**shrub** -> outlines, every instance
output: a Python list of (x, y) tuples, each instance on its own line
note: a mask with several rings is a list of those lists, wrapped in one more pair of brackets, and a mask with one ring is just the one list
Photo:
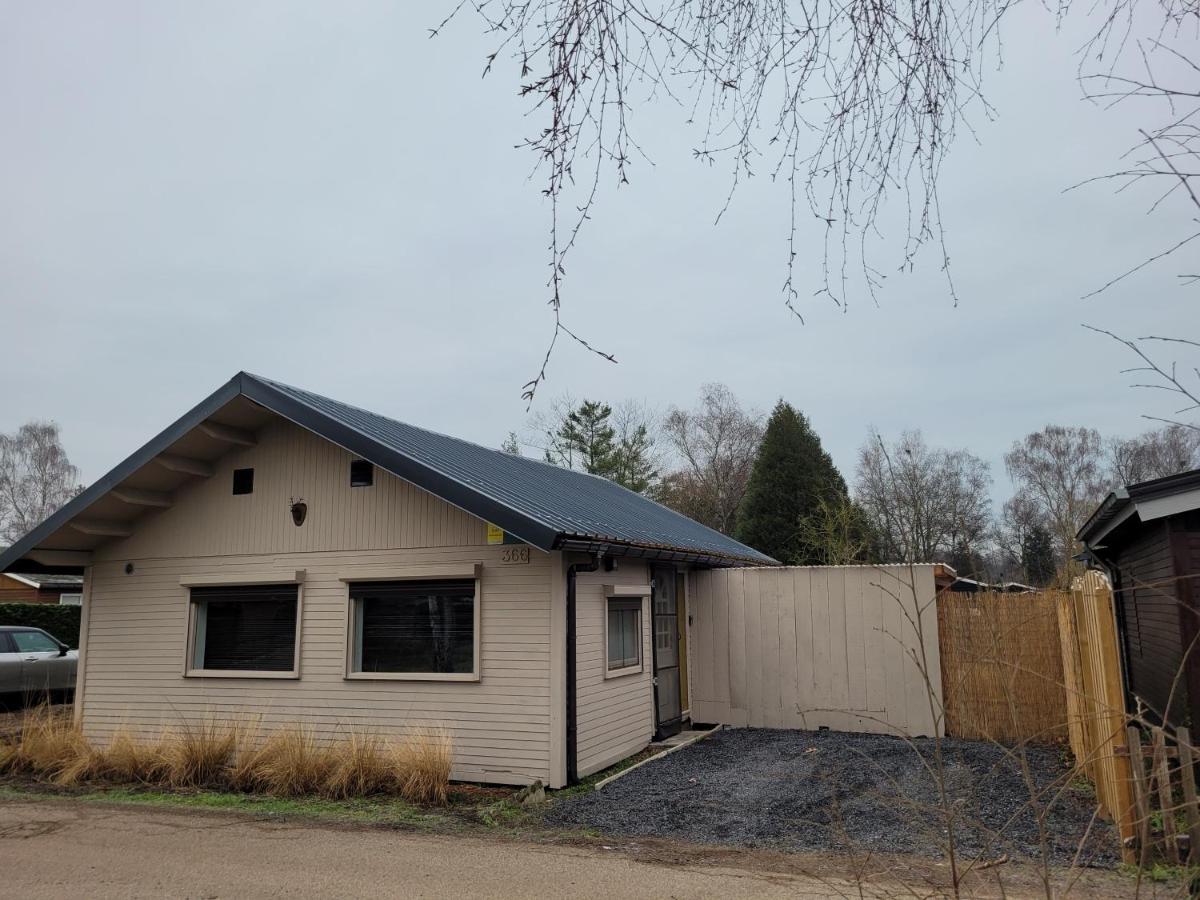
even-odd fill
[(78, 649), (79, 644), (81, 613), (81, 607), (48, 604), (12, 603), (0, 603), (0, 625), (24, 626), (41, 628), (72, 648)]
[(8, 768), (26, 772), (62, 784), (72, 784), (87, 775), (91, 752), (90, 746), (67, 710), (44, 703), (26, 711), (22, 724), (20, 739), (5, 755), (8, 759)]

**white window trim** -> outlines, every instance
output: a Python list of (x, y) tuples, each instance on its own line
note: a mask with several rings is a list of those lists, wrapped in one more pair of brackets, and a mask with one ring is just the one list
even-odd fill
[[(481, 565), (475, 564), (464, 566), (434, 566), (384, 570), (366, 570), (342, 575), (339, 580), (346, 584), (346, 603), (345, 680), (366, 681), (401, 681), (477, 683), (481, 681), (481, 629), (482, 615)], [(473, 667), (470, 673), (396, 672), (363, 672), (354, 670), (357, 631), (356, 624), (358, 604), (350, 597), (351, 585), (357, 582), (390, 581), (442, 580), (455, 578), (472, 579), (475, 585), (473, 612)]]
[[(59, 605), (64, 606), (82, 606), (82, 592), (65, 592), (59, 594)], [(73, 602), (64, 602), (64, 598), (70, 598)]]
[[(603, 615), (602, 630), (604, 637), (604, 651), (602, 659), (605, 680), (619, 678), (644, 672), (646, 651), (645, 642), (646, 604), (649, 588), (645, 587), (646, 593), (626, 593), (610, 590), (614, 586), (606, 585), (606, 597), (603, 606)], [(640, 600), (638, 607), (638, 661), (636, 665), (613, 669), (608, 668), (609, 652), (609, 617), (610, 605), (613, 600), (621, 601)], [(617, 586), (624, 589), (630, 586)]]
[[(180, 580), (187, 611), (187, 625), (183, 666), (183, 678), (263, 679), (298, 680), (301, 676), (301, 649), (304, 597), (304, 570), (296, 570), (293, 577), (270, 575), (237, 577), (231, 576), (186, 576)], [(193, 666), (198, 623), (197, 610), (199, 604), (192, 601), (190, 587), (223, 586), (233, 587), (256, 584), (295, 584), (297, 588), (295, 643), (293, 653), (294, 669), (287, 671), (197, 669)]]

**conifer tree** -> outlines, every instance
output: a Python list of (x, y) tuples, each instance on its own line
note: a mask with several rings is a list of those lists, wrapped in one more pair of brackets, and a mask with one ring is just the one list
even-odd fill
[(780, 400), (769, 419), (739, 512), (736, 535), (739, 540), (789, 565), (818, 565), (827, 558), (823, 549), (814, 545), (813, 535), (820, 532), (820, 522), (829, 503), (847, 499), (846, 484), (806, 418), (788, 403)]

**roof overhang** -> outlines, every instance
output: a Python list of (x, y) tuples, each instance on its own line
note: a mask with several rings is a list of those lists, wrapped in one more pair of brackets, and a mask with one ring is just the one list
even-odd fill
[(92, 563), (92, 551), (105, 542), (130, 535), (142, 513), (172, 506), (174, 494), (194, 479), (212, 476), (216, 461), (236, 447), (255, 444), (255, 432), (274, 417), (284, 418), (477, 517), (496, 525), (515, 538), (544, 551), (559, 549), (690, 562), (715, 566), (777, 564), (765, 556), (740, 555), (567, 534), (560, 529), (406, 453), (260, 378), (241, 372), (211, 394), (0, 555), (0, 571), (77, 573)]
[(1200, 508), (1200, 469), (1119, 488), (1105, 498), (1077, 534), (1077, 538), (1091, 549), (1095, 549), (1120, 526), (1135, 516), (1142, 522), (1149, 522)]

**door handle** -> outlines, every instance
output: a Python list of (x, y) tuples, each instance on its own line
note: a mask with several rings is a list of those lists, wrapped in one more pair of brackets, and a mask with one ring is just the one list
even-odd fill
[(40, 657), (34, 656), (28, 656), (30, 657), (25, 657), (23, 661), (38, 661)]

